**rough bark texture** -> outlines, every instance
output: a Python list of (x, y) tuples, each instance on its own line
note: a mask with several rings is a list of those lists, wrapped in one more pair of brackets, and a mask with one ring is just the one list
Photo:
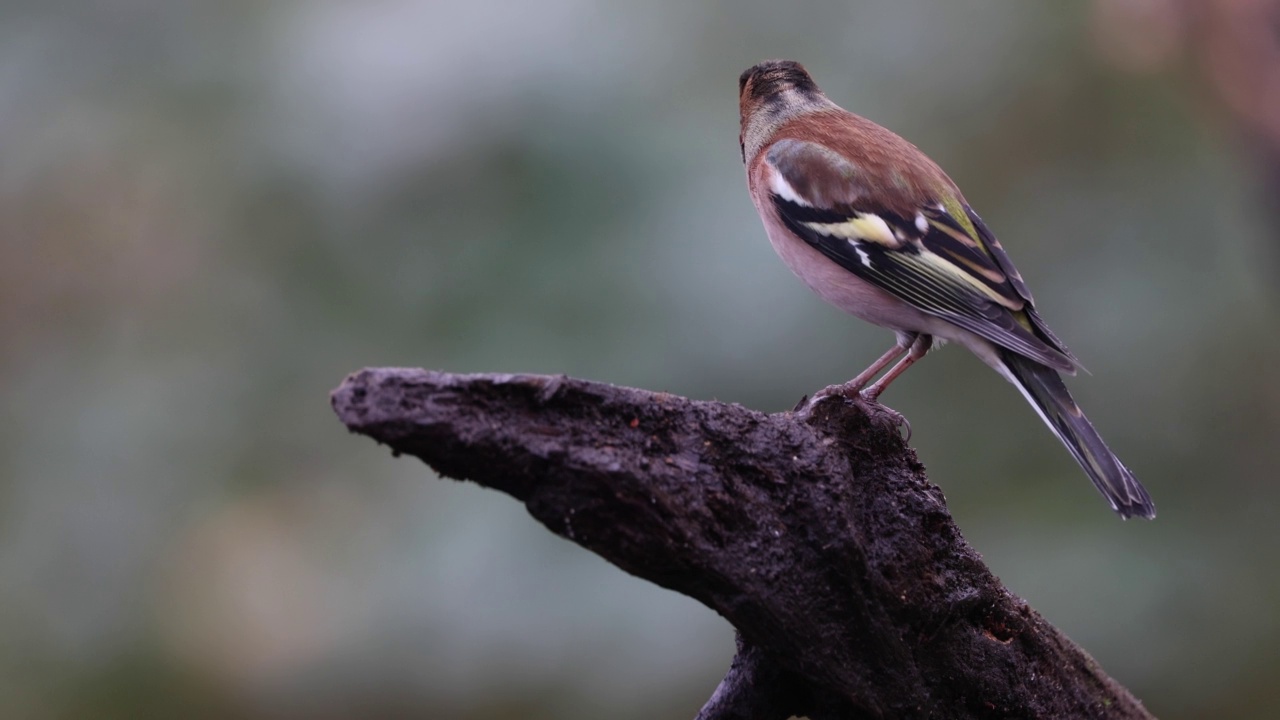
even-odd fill
[(332, 395), (333, 408), (349, 429), (424, 461), (443, 476), (470, 480), (512, 495), (543, 525), (638, 576), (697, 599), (729, 620), (739, 632), (738, 657), (698, 717), (702, 720), (784, 720), (793, 715), (813, 718), (1149, 718), (1141, 703), (1100, 669), (1088, 655), (1001, 585), (961, 536), (943, 501), (889, 415), (877, 406), (828, 397), (804, 417), (791, 412), (769, 415), (732, 405), (558, 377), (519, 375), (459, 375), (411, 369), (367, 369), (349, 377)]

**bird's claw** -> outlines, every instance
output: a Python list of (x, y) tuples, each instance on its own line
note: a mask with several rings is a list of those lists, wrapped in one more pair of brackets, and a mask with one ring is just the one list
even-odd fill
[(910, 442), (912, 435), (912, 428), (910, 423), (903, 414), (891, 408), (879, 404), (874, 396), (868, 397), (866, 393), (862, 393), (861, 398), (866, 401), (877, 406), (879, 412), (886, 414), (893, 421), (895, 428), (899, 426), (905, 427), (906, 431), (904, 442)]
[(906, 430), (905, 441), (909, 442), (912, 436), (911, 424), (902, 413), (877, 403), (879, 394), (874, 388), (864, 389), (847, 383), (828, 386), (817, 392), (812, 397), (806, 396), (802, 398), (792, 410), (802, 418), (807, 418), (819, 402), (829, 397), (839, 396), (849, 400), (861, 401), (867, 404), (876, 406), (878, 411), (889, 416), (896, 426), (903, 426)]
[(811, 396), (803, 396), (792, 410), (802, 417), (807, 417), (819, 403), (829, 397), (838, 396), (855, 401), (859, 396), (859, 389), (851, 388), (846, 384), (828, 386), (816, 392)]

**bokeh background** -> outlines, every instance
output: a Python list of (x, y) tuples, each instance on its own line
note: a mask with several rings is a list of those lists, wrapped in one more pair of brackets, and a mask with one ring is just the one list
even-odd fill
[(820, 303), (773, 256), (746, 193), (737, 143), (736, 77), (770, 56), (803, 60), (833, 99), (906, 135), (947, 168), (1017, 260), (1046, 317), (1094, 374), (1072, 381), (1081, 404), (1158, 500), (1160, 520), (1119, 522), (1014, 390), (964, 352), (946, 348), (910, 372), (884, 398), (913, 421), (914, 443), (964, 531), (996, 573), (1164, 718), (1260, 718), (1280, 715), (1279, 350), (1280, 184), (1280, 14), (1271, 0), (905, 1), (819, 3), (357, 0), (0, 2), (0, 705), (6, 718), (689, 718), (712, 690), (732, 656), (732, 628), (700, 604), (633, 578), (541, 528), (509, 497), (448, 481), (344, 431), (329, 411), (327, 393), (346, 373), (367, 365), (561, 373), (782, 411), (808, 392), (853, 375), (892, 339)]

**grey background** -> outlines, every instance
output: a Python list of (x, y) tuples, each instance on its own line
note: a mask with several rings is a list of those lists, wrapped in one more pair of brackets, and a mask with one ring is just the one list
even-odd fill
[(364, 365), (562, 373), (780, 411), (819, 387), (846, 379), (887, 348), (892, 337), (821, 304), (774, 257), (748, 199), (737, 147), (736, 76), (770, 56), (802, 60), (834, 100), (900, 132), (945, 166), (1018, 263), (1047, 319), (1093, 373), (1070, 383), (1104, 437), (1150, 489), (1161, 511), (1157, 522), (1119, 522), (1014, 389), (961, 350), (947, 347), (910, 371), (883, 398), (913, 421), (916, 448), (965, 533), (997, 574), (1165, 718), (1256, 718), (1280, 713), (1277, 502), (1276, 235), (1248, 144), (1190, 61), (1116, 25), (1103, 6), (982, 0), (843, 3), (511, 1), (41, 2), (0, 2), (0, 647), (0, 702), (10, 718), (193, 717), (688, 718), (710, 692), (732, 656), (732, 628), (700, 604), (633, 578), (542, 529), (509, 497), (448, 481), (344, 431), (327, 408), (327, 391)]

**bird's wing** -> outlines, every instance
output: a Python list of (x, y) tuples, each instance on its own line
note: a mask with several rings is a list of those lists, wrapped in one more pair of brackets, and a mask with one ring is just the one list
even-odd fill
[(893, 209), (875, 202), (868, 191), (865, 170), (830, 148), (809, 141), (782, 139), (767, 151), (765, 160), (772, 169), (769, 192), (773, 204), (786, 226), (810, 245), (848, 271), (926, 313), (946, 320), (998, 345), (1065, 372), (1074, 373), (1078, 363), (1035, 314), (1030, 295), (1012, 263), (985, 225), (958, 197), (939, 197)]

